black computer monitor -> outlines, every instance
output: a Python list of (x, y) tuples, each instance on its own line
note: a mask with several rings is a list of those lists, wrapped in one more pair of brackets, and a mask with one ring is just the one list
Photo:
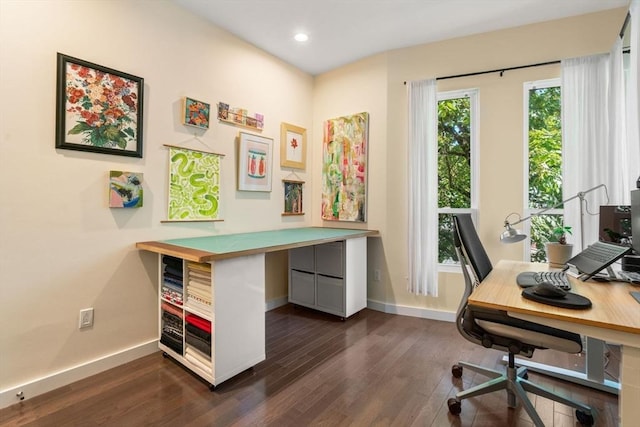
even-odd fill
[[(633, 231), (632, 220), (632, 207), (629, 205), (600, 205), (599, 222), (599, 241), (614, 243), (626, 246), (632, 246), (632, 240)], [(638, 199), (638, 220), (640, 221), (640, 196)], [(640, 238), (640, 222), (637, 222), (638, 232), (637, 234)]]
[(635, 235), (636, 239), (632, 238), (633, 248), (636, 255), (640, 254), (640, 189), (636, 189), (631, 191), (631, 224), (632, 236)]

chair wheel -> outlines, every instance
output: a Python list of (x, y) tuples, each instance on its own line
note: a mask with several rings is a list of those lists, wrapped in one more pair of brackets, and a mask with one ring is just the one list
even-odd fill
[(578, 420), (582, 425), (591, 426), (594, 424), (594, 418), (592, 414), (580, 410), (576, 410), (576, 416)]
[(461, 365), (457, 364), (456, 364), (454, 365), (453, 365), (451, 370), (452, 374), (455, 378), (462, 378), (463, 368)]
[(459, 399), (455, 398), (449, 398), (447, 401), (448, 408), (450, 413), (453, 415), (459, 415), (461, 412), (461, 402)]

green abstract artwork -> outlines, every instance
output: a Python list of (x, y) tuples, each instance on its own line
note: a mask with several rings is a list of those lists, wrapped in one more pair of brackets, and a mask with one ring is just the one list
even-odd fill
[(220, 155), (193, 150), (174, 147), (170, 147), (169, 166), (169, 176), (168, 219), (174, 221), (217, 220), (219, 215), (220, 171)]

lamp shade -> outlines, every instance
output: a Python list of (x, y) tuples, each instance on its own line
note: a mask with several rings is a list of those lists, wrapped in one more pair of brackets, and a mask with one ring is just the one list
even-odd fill
[(500, 239), (502, 243), (515, 243), (524, 240), (527, 236), (518, 230), (514, 229), (508, 224), (505, 227), (505, 231), (501, 234)]

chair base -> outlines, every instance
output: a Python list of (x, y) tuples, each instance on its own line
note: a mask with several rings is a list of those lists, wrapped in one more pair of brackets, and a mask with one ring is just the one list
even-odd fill
[(465, 362), (459, 362), (459, 365), (453, 367), (452, 371), (455, 377), (460, 377), (462, 373), (462, 366), (491, 378), (489, 381), (458, 393), (455, 399), (449, 399), (448, 404), (450, 412), (454, 415), (458, 415), (461, 410), (461, 400), (482, 395), (503, 389), (507, 391), (508, 403), (509, 408), (516, 408), (518, 398), (536, 427), (544, 427), (544, 424), (528, 397), (526, 391), (566, 405), (576, 409), (576, 415), (580, 424), (591, 426), (594, 422), (591, 408), (583, 404), (576, 402), (529, 381), (526, 367), (515, 367), (513, 354), (509, 354), (509, 362), (506, 369), (506, 373)]

